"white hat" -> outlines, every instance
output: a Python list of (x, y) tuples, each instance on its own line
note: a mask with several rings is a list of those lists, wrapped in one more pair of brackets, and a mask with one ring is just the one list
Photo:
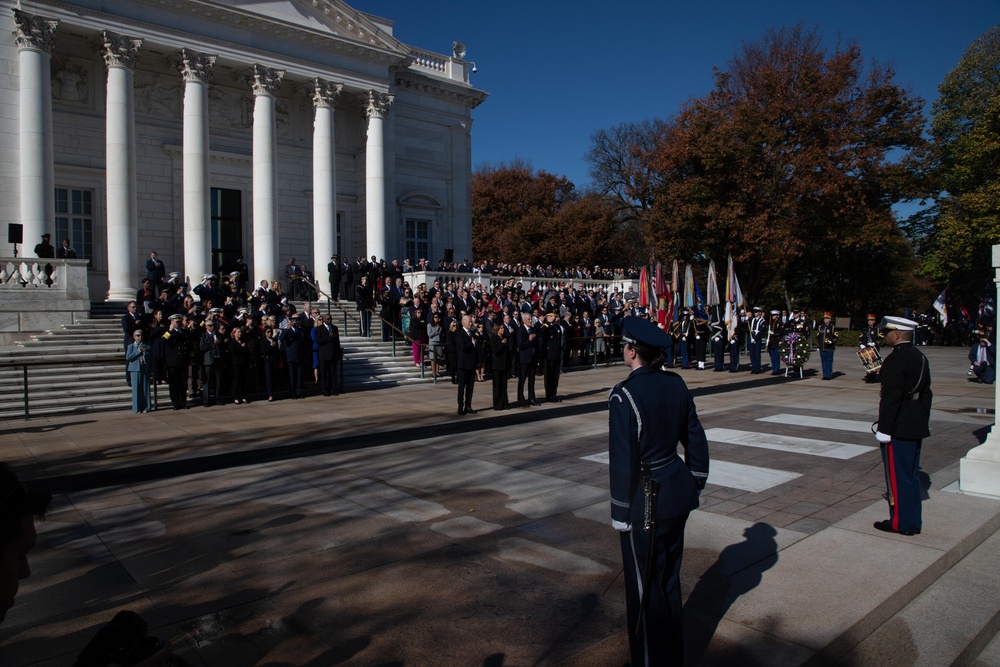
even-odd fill
[(770, 315), (780, 315), (780, 311), (775, 309), (770, 311)]
[(181, 320), (183, 316), (180, 314), (171, 314), (168, 319), (171, 320)]
[(232, 271), (234, 272), (230, 272), (229, 275), (230, 277), (235, 276), (240, 276), (240, 272), (238, 271)]
[(216, 277), (212, 274), (203, 274), (202, 276), (202, 280), (210, 280)]
[(904, 331), (914, 331), (917, 326), (917, 322), (905, 318), (893, 316), (887, 316), (882, 319), (881, 326), (886, 329)]
[(169, 275), (172, 278), (176, 278), (180, 276), (180, 273), (178, 272), (170, 272)]

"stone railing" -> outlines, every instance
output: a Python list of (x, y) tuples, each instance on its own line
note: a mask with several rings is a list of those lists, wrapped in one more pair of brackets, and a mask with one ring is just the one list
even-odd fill
[(517, 277), (477, 273), (464, 273), (437, 271), (420, 271), (403, 274), (403, 278), (415, 290), (418, 285), (425, 282), (429, 289), (435, 280), (440, 280), (442, 287), (450, 282), (461, 283), (465, 286), (476, 285), (484, 289), (491, 289), (496, 286), (519, 285), (526, 293), (535, 282), (537, 289), (543, 291), (572, 286), (578, 290), (583, 289), (588, 290), (602, 287), (607, 294), (611, 294), (616, 289), (624, 293), (637, 288), (638, 281), (630, 278), (620, 277), (612, 280), (530, 277)]
[(90, 302), (87, 268), (88, 261), (80, 258), (76, 260), (0, 257), (0, 344), (26, 336), (17, 334), (35, 333), (74, 322), (89, 316)]
[(456, 81), (469, 83), (468, 72), (471, 63), (428, 51), (412, 48), (409, 55), (414, 59), (410, 67), (421, 71), (430, 73)]

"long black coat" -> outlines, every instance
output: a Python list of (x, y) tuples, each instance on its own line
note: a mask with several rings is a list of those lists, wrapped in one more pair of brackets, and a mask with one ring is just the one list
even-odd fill
[(920, 440), (930, 435), (929, 424), (932, 396), (929, 364), (923, 354), (909, 342), (895, 344), (891, 354), (884, 360), (880, 370), (881, 376), (881, 394), (879, 408), (878, 430), (882, 433), (904, 440)]

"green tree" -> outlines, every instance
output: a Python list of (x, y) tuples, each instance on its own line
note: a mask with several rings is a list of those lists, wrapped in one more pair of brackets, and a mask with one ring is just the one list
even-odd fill
[(940, 96), (932, 107), (933, 170), (938, 188), (936, 204), (924, 218), (929, 223), (924, 241), (924, 271), (938, 283), (951, 285), (953, 294), (960, 300), (973, 300), (991, 288), (991, 246), (1000, 242), (1000, 26), (994, 26), (972, 44), (958, 64), (945, 78), (939, 87)]
[(695, 262), (734, 255), (745, 291), (752, 302), (789, 293), (795, 301), (817, 307), (831, 307), (842, 313), (861, 311), (871, 306), (870, 296), (911, 267), (912, 253), (891, 210), (895, 203), (922, 195), (917, 158), (923, 143), (922, 101), (895, 83), (892, 68), (866, 63), (856, 44), (827, 52), (818, 33), (798, 27), (769, 31), (760, 42), (745, 44), (724, 70), (716, 70), (714, 89), (706, 96), (687, 103), (672, 122), (664, 125), (656, 146), (646, 157), (659, 179), (654, 195), (651, 236), (660, 256)]

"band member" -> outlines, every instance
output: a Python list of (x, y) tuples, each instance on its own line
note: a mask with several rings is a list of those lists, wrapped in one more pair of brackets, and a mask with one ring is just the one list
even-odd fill
[(929, 436), (929, 421), (932, 399), (930, 370), (928, 361), (913, 344), (913, 335), (918, 323), (901, 317), (884, 317), (882, 324), (887, 331), (884, 339), (894, 349), (881, 365), (882, 381), (876, 437), (880, 444), (886, 476), (890, 519), (873, 523), (877, 530), (910, 536), (920, 534), (922, 525), (919, 473), (922, 438)]
[(770, 311), (771, 317), (768, 325), (766, 343), (771, 363), (771, 376), (779, 375), (781, 371), (780, 364), (780, 342), (785, 333), (784, 326), (781, 322), (780, 318), (781, 314), (777, 309)]
[[(747, 323), (745, 312), (741, 310), (739, 316), (734, 315), (735, 321), (731, 331), (728, 336), (729, 356), (729, 372), (734, 373), (739, 372), (740, 346), (740, 342), (746, 333)], [(759, 364), (759, 348), (758, 350), (758, 366)]]
[(763, 346), (766, 342), (767, 322), (763, 314), (763, 309), (759, 307), (753, 307), (753, 316), (749, 322), (749, 352), (751, 364), (751, 374), (758, 374), (762, 372), (762, 368), (761, 359)]
[(817, 344), (821, 359), (822, 375), (822, 380), (831, 380), (833, 376), (833, 358), (837, 335), (835, 327), (832, 323), (832, 313), (824, 311), (823, 316), (822, 323), (816, 327), (818, 337)]
[[(700, 490), (704, 488), (708, 475), (709, 459), (706, 435), (699, 421), (691, 393), (678, 375), (661, 369), (667, 334), (650, 322), (637, 317), (627, 317), (623, 327), (623, 361), (630, 370), (628, 377), (614, 387), (609, 396), (609, 454), (612, 526), (619, 531), (624, 568), (631, 665), (683, 665), (683, 640), (680, 577), (685, 523), (690, 512), (698, 507)], [(684, 442), (684, 461), (677, 456), (677, 444)]]
[[(876, 323), (876, 318), (874, 314), (868, 313), (866, 320), (866, 326), (862, 328), (858, 346), (862, 349), (866, 347), (873, 348), (878, 353), (883, 336), (882, 333)], [(867, 383), (879, 383), (879, 373), (877, 371), (872, 373), (866, 373), (864, 380)]]
[(721, 372), (724, 370), (725, 358), (725, 348), (727, 340), (725, 324), (722, 318), (720, 307), (716, 306), (713, 308), (712, 317), (710, 323), (710, 340), (713, 358), (713, 368), (714, 372)]

